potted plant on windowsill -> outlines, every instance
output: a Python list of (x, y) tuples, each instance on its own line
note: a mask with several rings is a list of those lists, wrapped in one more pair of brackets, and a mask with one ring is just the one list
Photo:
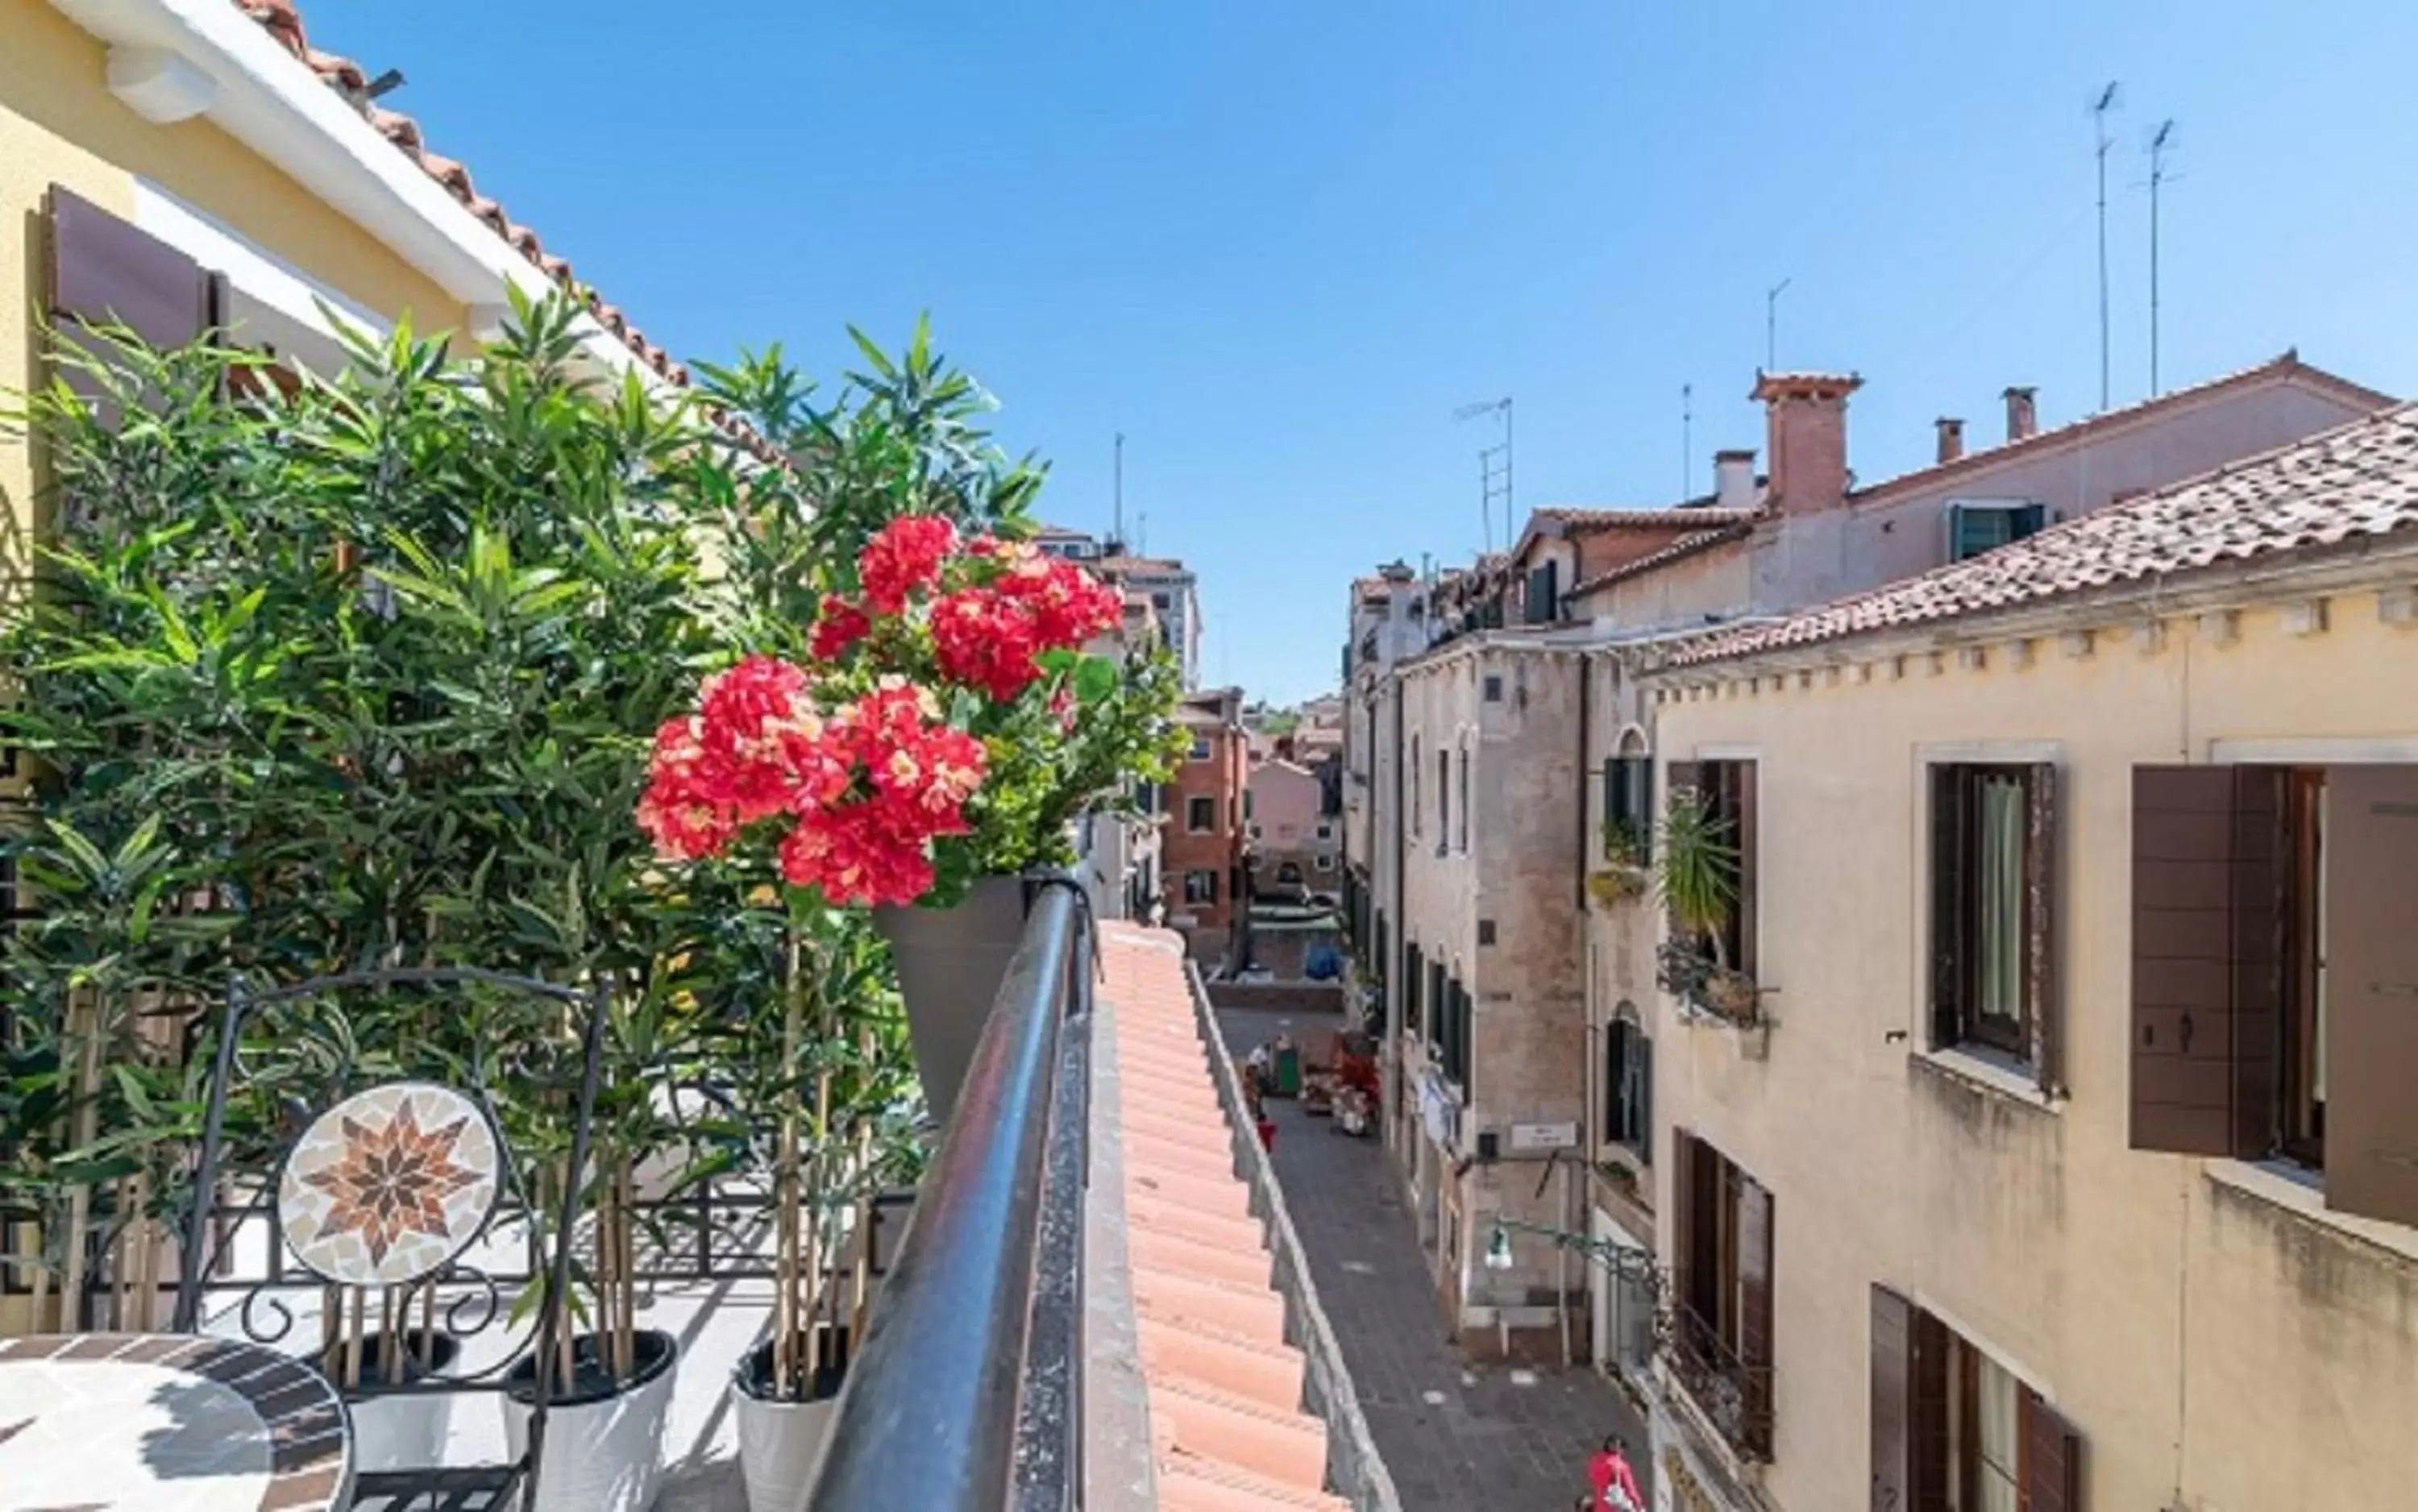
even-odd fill
[(1607, 907), (1637, 900), (1646, 895), (1653, 886), (1653, 872), (1640, 861), (1640, 846), (1627, 825), (1615, 818), (1605, 821), (1603, 836), (1603, 864), (1589, 874), (1587, 884), (1589, 895), (1595, 901)]
[(1658, 978), (1666, 991), (1736, 1024), (1754, 1022), (1761, 992), (1751, 976), (1732, 965), (1725, 941), (1740, 895), (1740, 853), (1730, 838), (1731, 828), (1693, 788), (1675, 789), (1664, 810), (1661, 852), (1657, 874), (1660, 894), (1671, 919), (1672, 937), (1658, 953)]

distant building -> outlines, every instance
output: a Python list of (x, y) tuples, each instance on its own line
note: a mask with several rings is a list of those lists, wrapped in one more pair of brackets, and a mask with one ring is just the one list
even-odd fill
[(1185, 935), (1191, 956), (1213, 968), (1228, 961), (1237, 949), (1239, 909), (1247, 890), (1244, 866), (1247, 738), (1240, 722), (1242, 691), (1231, 688), (1188, 695), (1179, 707), (1178, 717), (1192, 741), (1167, 791), (1161, 858), (1165, 886), (1166, 922)]
[(1132, 556), (1111, 543), (1103, 556), (1087, 563), (1127, 588), (1146, 595), (1164, 631), (1166, 642), (1178, 660), (1183, 684), (1188, 690), (1199, 688), (1201, 627), (1195, 574), (1179, 560)]
[(1044, 554), (1091, 564), (1109, 555), (1108, 548), (1100, 539), (1087, 532), (1059, 526), (1042, 525), (1033, 539), (1033, 545)]
[(1341, 827), (1339, 817), (1327, 814), (1323, 786), (1317, 773), (1281, 754), (1254, 766), (1247, 776), (1246, 848), (1254, 897), (1298, 903), (1318, 895), (1335, 896), (1340, 893)]

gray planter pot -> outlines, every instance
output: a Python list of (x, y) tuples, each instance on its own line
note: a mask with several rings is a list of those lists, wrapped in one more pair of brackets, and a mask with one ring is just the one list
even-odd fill
[(892, 948), (905, 1003), (918, 1072), (933, 1119), (943, 1125), (950, 1117), (977, 1044), (1021, 937), (1027, 909), (1027, 883), (1018, 877), (979, 879), (961, 905), (949, 909), (883, 907), (873, 910), (873, 924)]

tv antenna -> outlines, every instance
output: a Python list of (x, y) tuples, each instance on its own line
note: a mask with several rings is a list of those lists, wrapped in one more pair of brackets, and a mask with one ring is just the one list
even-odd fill
[(1113, 449), (1113, 513), (1112, 537), (1121, 550), (1125, 536), (1122, 484), (1122, 471), (1123, 451), (1125, 438), (1121, 432), (1114, 435)]
[(1792, 279), (1784, 278), (1767, 291), (1767, 354), (1766, 372), (1776, 372), (1776, 310), (1779, 298), (1790, 285)]
[(2160, 191), (2166, 178), (2165, 159), (2172, 143), (2176, 122), (2170, 117), (2160, 124), (2150, 141), (2150, 173), (2149, 183), (2150, 196), (2150, 389), (2153, 398), (2160, 390)]
[(1681, 391), (1682, 405), (1682, 451), (1683, 456), (1682, 489), (1678, 498), (1683, 506), (1691, 496), (1691, 467), (1692, 449), (1691, 429), (1692, 414), (1691, 410), (1692, 384), (1683, 383)]
[(1478, 453), (1481, 468), (1481, 523), (1486, 550), (1492, 552), (1492, 520), (1494, 502), (1500, 498), (1506, 526), (1506, 551), (1517, 541), (1513, 525), (1513, 398), (1507, 396), (1498, 400), (1465, 405), (1452, 413), (1456, 423), (1493, 414), (1501, 422), (1501, 440), (1493, 446), (1482, 448)]
[(2106, 160), (2111, 143), (2106, 128), (2106, 115), (2120, 105), (2120, 82), (2109, 82), (2090, 108), (2094, 122), (2097, 177), (2098, 273), (2101, 385), (2100, 411), (2104, 412), (2111, 404), (2109, 294), (2106, 208)]

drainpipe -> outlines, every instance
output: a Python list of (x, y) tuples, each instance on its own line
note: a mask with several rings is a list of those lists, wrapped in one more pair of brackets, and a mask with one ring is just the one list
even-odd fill
[(1400, 1007), (1405, 986), (1403, 973), (1406, 970), (1408, 924), (1405, 893), (1406, 824), (1402, 807), (1404, 793), (1404, 715), (1399, 669), (1392, 678), (1393, 723), (1393, 760), (1394, 881), (1395, 924), (1393, 932), (1391, 973), (1394, 988), (1388, 995), (1387, 1023), (1390, 1046), (1399, 1061), (1401, 1028)]
[(1586, 821), (1590, 764), (1589, 728), (1590, 725), (1591, 683), (1586, 651), (1577, 652), (1578, 683), (1577, 802), (1580, 819), (1575, 828), (1577, 838), (1575, 864), (1575, 896), (1583, 930), (1587, 902), (1586, 886), (1590, 850)]

